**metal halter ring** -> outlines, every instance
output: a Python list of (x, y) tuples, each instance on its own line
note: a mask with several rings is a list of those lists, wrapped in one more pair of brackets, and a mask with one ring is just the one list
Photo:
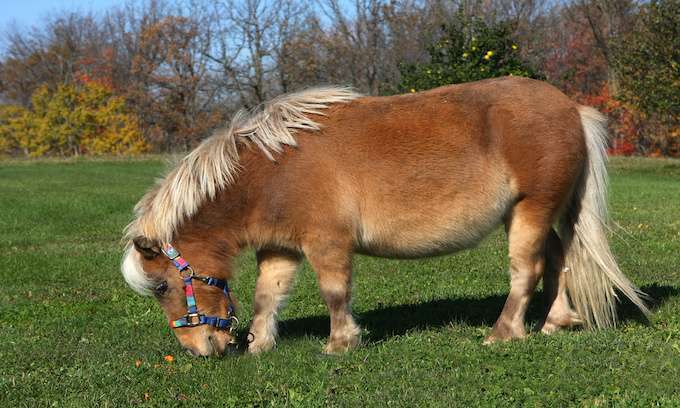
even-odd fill
[(230, 334), (233, 334), (236, 329), (236, 328), (240, 323), (240, 322), (236, 316), (232, 315), (230, 317), (232, 321), (232, 322), (229, 329)]
[[(181, 277), (184, 278), (193, 278), (196, 276), (195, 272), (191, 266), (187, 266), (187, 267), (179, 271)], [(188, 274), (185, 273), (188, 272)]]

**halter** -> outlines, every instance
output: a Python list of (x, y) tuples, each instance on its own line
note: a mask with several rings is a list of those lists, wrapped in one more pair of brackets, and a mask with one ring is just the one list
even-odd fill
[[(234, 315), (233, 303), (230, 296), (227, 281), (212, 277), (197, 275), (189, 264), (171, 244), (165, 242), (161, 249), (163, 253), (174, 265), (179, 272), (183, 280), (187, 306), (187, 313), (182, 317), (176, 320), (171, 320), (169, 323), (171, 328), (193, 327), (205, 324), (224, 330), (228, 329), (233, 330), (238, 323), (238, 319)], [(226, 319), (215, 316), (207, 316), (199, 312), (196, 303), (192, 282), (194, 279), (198, 280), (208, 285), (217, 287), (222, 289), (228, 305)]]

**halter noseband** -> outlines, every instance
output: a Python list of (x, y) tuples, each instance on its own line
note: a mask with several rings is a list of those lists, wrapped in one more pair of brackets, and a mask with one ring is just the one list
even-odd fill
[[(171, 320), (169, 323), (171, 328), (193, 327), (205, 324), (224, 330), (228, 329), (233, 330), (238, 321), (234, 314), (233, 303), (229, 293), (229, 289), (227, 281), (212, 277), (197, 275), (189, 264), (171, 244), (165, 242), (161, 249), (163, 253), (174, 265), (179, 272), (183, 280), (187, 306), (187, 313), (182, 317), (176, 320)], [(198, 280), (208, 285), (217, 287), (222, 289), (228, 305), (226, 319), (215, 316), (207, 316), (199, 312), (196, 303), (192, 282), (194, 279)]]

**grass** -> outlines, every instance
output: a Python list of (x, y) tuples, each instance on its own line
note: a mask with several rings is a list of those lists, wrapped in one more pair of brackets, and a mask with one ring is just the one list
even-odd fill
[[(494, 233), (479, 248), (452, 256), (407, 262), (358, 257), (356, 263), (354, 311), (364, 330), (364, 345), (347, 355), (330, 358), (319, 355), (328, 329), (328, 318), (311, 270), (305, 265), (282, 317), (281, 337), (276, 350), (258, 357), (242, 356), (198, 360), (182, 353), (153, 298), (138, 297), (126, 287), (119, 272), (121, 228), (128, 222), (133, 205), (164, 167), (161, 157), (143, 160), (20, 162), (0, 162), (0, 251), (2, 259), (0, 301), (0, 407), (74, 406), (368, 406), (604, 406), (680, 406), (680, 162), (671, 160), (621, 159), (612, 161), (612, 214), (620, 226), (613, 238), (614, 249), (626, 274), (654, 298), (654, 316), (648, 325), (629, 306), (623, 305), (623, 322), (617, 329), (597, 332), (572, 331), (549, 336), (533, 335), (526, 340), (484, 347), (481, 342), (499, 313), (508, 290), (506, 244), (501, 232)], [(254, 255), (249, 252), (239, 258), (234, 290), (243, 307), (239, 315), (248, 323), (255, 278)], [(530, 308), (529, 324), (535, 324), (541, 311), (539, 295)], [(171, 363), (163, 359), (168, 353), (175, 357)]]

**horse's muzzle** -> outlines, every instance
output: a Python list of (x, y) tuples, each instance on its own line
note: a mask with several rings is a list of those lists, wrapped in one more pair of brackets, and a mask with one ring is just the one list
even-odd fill
[(240, 347), (234, 338), (225, 343), (220, 344), (220, 340), (210, 334), (207, 339), (206, 346), (202, 348), (188, 347), (184, 346), (184, 350), (190, 355), (196, 357), (207, 357), (214, 356), (219, 357), (219, 356), (240, 354)]

